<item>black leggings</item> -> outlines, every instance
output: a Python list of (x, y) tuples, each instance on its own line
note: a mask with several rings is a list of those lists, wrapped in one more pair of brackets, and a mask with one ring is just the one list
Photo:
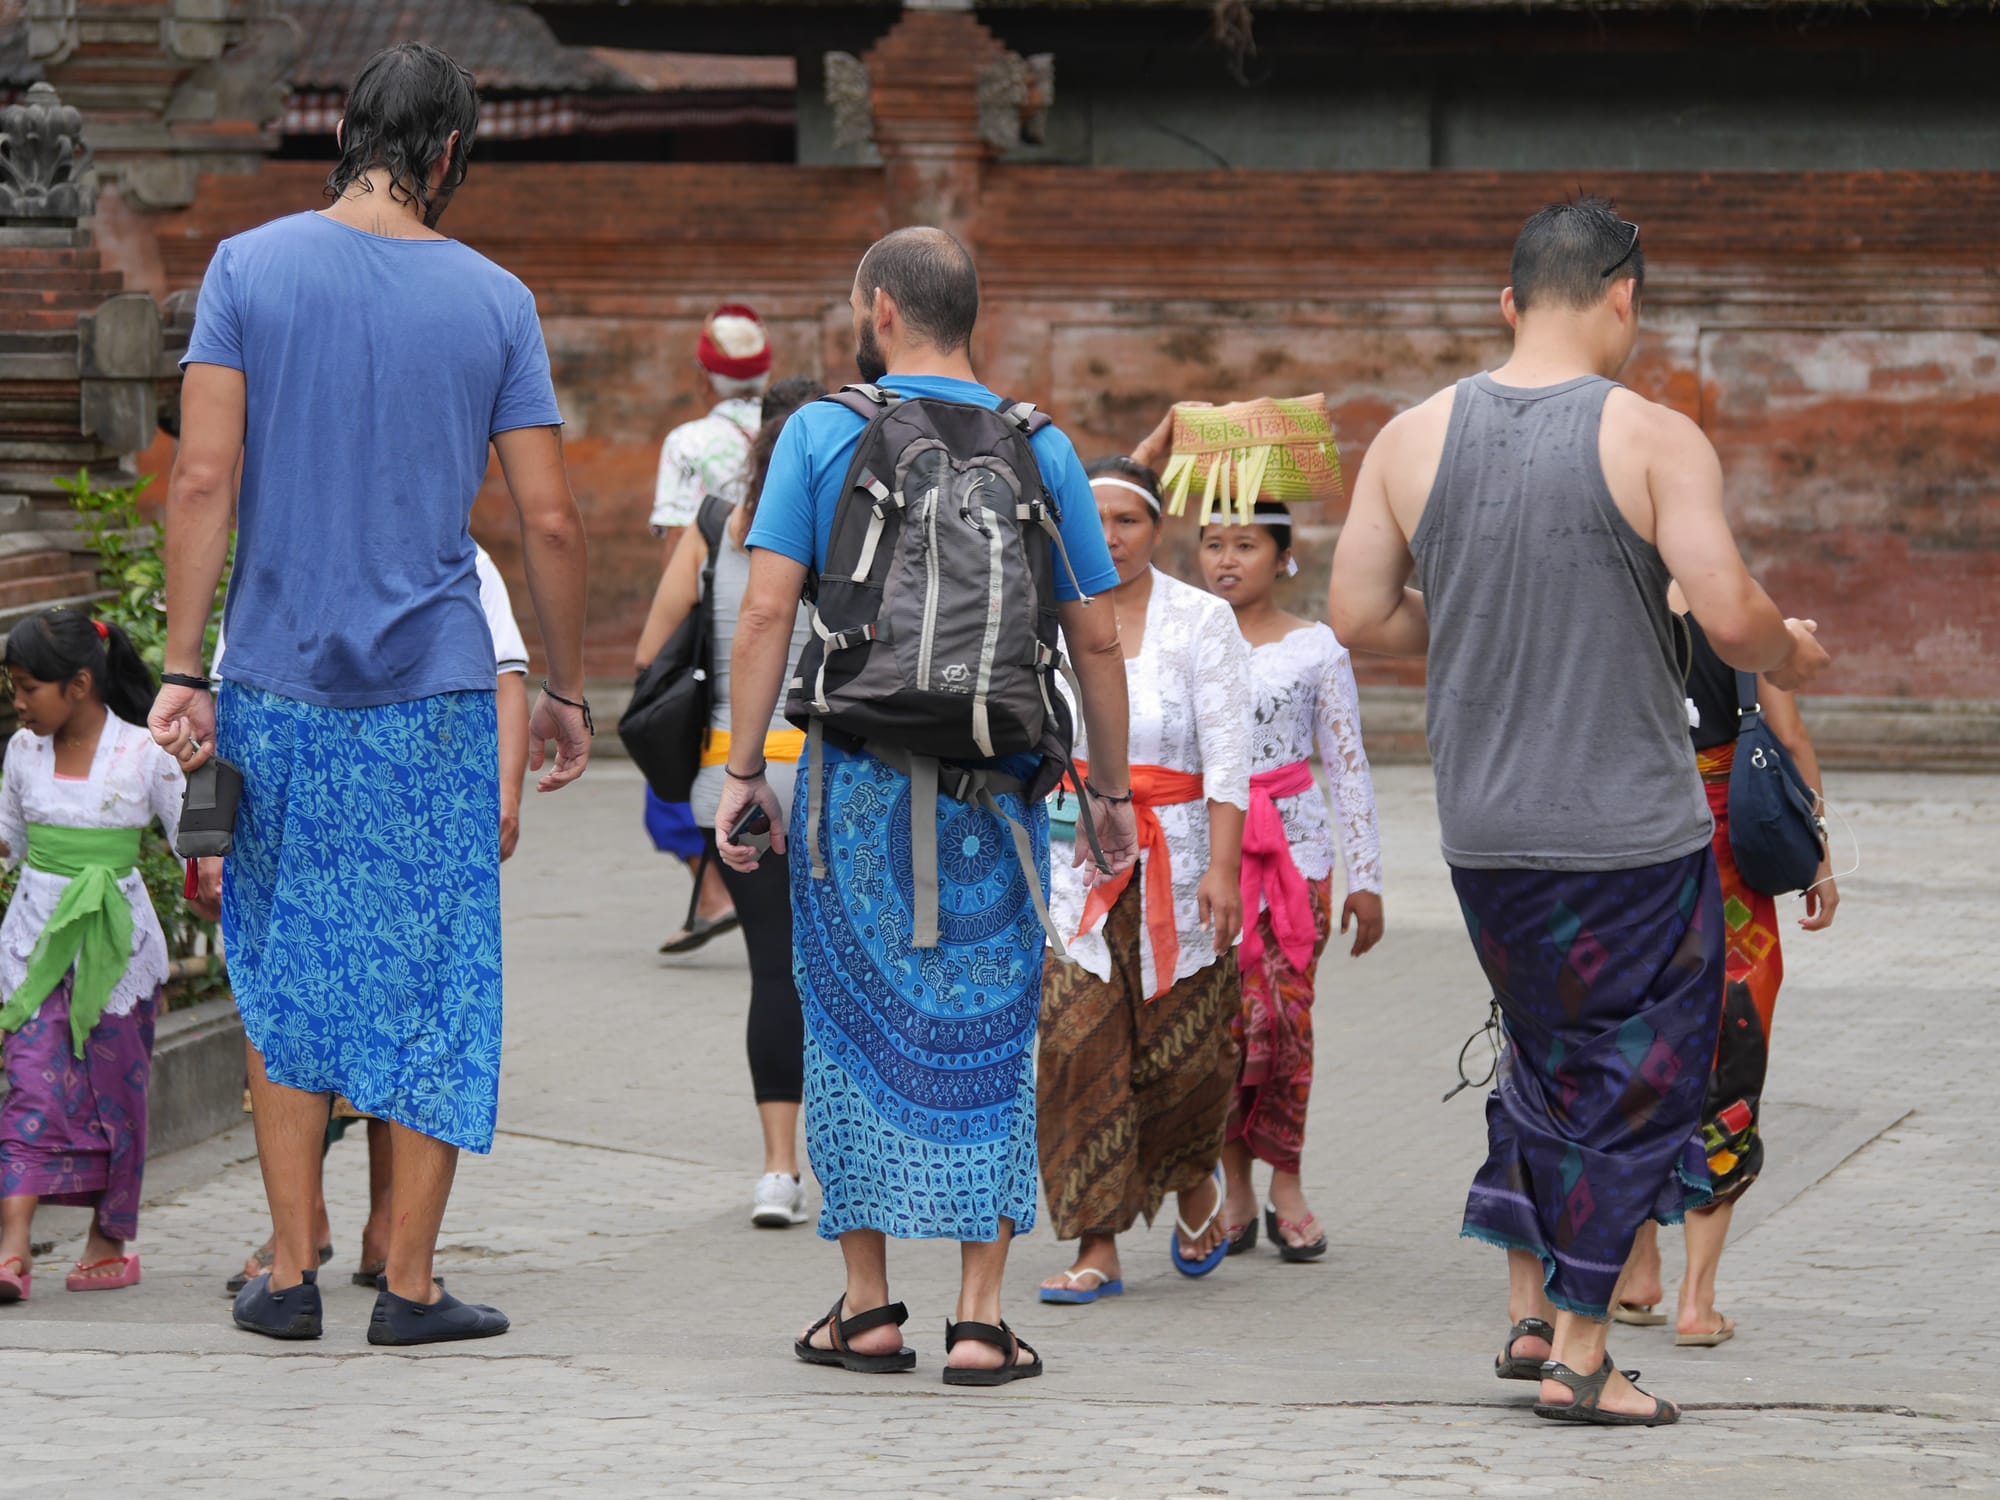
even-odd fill
[(713, 828), (705, 833), (707, 857), (716, 863), (739, 918), (751, 970), (751, 992), (746, 1042), (755, 1102), (802, 1102), (804, 1029), (801, 1007), (793, 979), (790, 880), (785, 856), (769, 852), (752, 872), (740, 873), (718, 859)]

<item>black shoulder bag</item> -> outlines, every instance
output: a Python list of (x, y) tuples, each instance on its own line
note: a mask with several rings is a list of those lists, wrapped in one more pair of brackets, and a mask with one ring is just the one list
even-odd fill
[(1728, 791), (1729, 833), (1732, 855), (1746, 883), (1755, 891), (1775, 896), (1809, 888), (1825, 857), (1825, 832), (1815, 812), (1815, 798), (1786, 749), (1763, 719), (1755, 674), (1737, 672), (1740, 720)]
[(631, 701), (616, 726), (620, 739), (652, 789), (664, 802), (686, 803), (698, 771), (713, 700), (713, 579), (723, 532), (734, 506), (728, 501), (708, 495), (697, 514), (696, 527), (707, 546), (707, 558), (701, 574), (699, 597), (689, 614), (636, 683)]

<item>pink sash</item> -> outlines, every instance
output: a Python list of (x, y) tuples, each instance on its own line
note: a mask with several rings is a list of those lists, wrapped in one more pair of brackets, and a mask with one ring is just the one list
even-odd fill
[(1296, 866), (1275, 800), (1310, 791), (1315, 785), (1310, 763), (1302, 761), (1254, 774), (1250, 780), (1250, 804), (1244, 828), (1240, 882), (1243, 907), (1243, 933), (1238, 961), (1246, 966), (1261, 962), (1264, 946), (1257, 920), (1260, 900), (1268, 903), (1273, 929), (1283, 956), (1295, 972), (1305, 973), (1310, 969), (1317, 930), (1306, 880)]

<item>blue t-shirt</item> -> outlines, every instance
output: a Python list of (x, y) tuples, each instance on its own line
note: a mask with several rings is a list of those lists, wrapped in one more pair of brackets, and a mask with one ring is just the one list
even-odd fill
[(218, 245), (203, 283), (185, 360), (238, 369), (246, 381), (246, 419), (235, 566), (226, 606), (230, 680), (319, 706), (360, 708), (494, 686), (494, 647), (481, 605), (470, 510), (487, 468), (490, 438), (503, 430), (561, 424), (533, 296), (520, 280), (455, 240), (391, 239), (307, 211), (271, 222)]
[[(784, 425), (773, 453), (746, 546), (769, 549), (815, 569), (824, 567), (841, 489), (855, 447), (866, 424), (860, 416), (835, 402), (817, 401), (800, 408)], [(1070, 563), (1085, 594), (1111, 591), (1119, 581), (1106, 547), (1087, 476), (1071, 442), (1056, 426), (1045, 426), (1031, 441), (1045, 484), (1059, 513), (1059, 528)], [(891, 376), (880, 382), (882, 388), (910, 398), (928, 397), (999, 408), (1002, 399), (981, 384), (936, 376)], [(1059, 559), (1053, 564), (1057, 598), (1072, 600), (1078, 595)]]

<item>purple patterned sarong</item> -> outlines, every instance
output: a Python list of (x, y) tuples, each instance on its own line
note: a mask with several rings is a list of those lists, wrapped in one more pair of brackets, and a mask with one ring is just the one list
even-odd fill
[(4, 1054), (8, 1091), (0, 1106), (0, 1197), (33, 1195), (48, 1203), (96, 1208), (99, 1227), (109, 1239), (134, 1239), (147, 1149), (148, 1097), (155, 1023), (161, 996), (157, 990), (124, 1016), (102, 1015), (86, 1039), (84, 1058), (76, 1058), (71, 1045), (68, 1012), (70, 983), (67, 979), (17, 1031), (4, 1037)]
[(1672, 1224), (1709, 1199), (1710, 1179), (1699, 1129), (1706, 1083), (1716, 1046), (1724, 984), (1724, 931), (1714, 854), (1707, 848), (1648, 868), (1604, 872), (1454, 869), (1453, 880), (1476, 952), (1501, 1008), (1508, 1043), (1487, 1109), (1489, 1156), (1470, 1189), (1463, 1234), (1541, 1257), (1549, 1300), (1566, 1311), (1603, 1318), (1640, 1224), (1648, 1218)]

